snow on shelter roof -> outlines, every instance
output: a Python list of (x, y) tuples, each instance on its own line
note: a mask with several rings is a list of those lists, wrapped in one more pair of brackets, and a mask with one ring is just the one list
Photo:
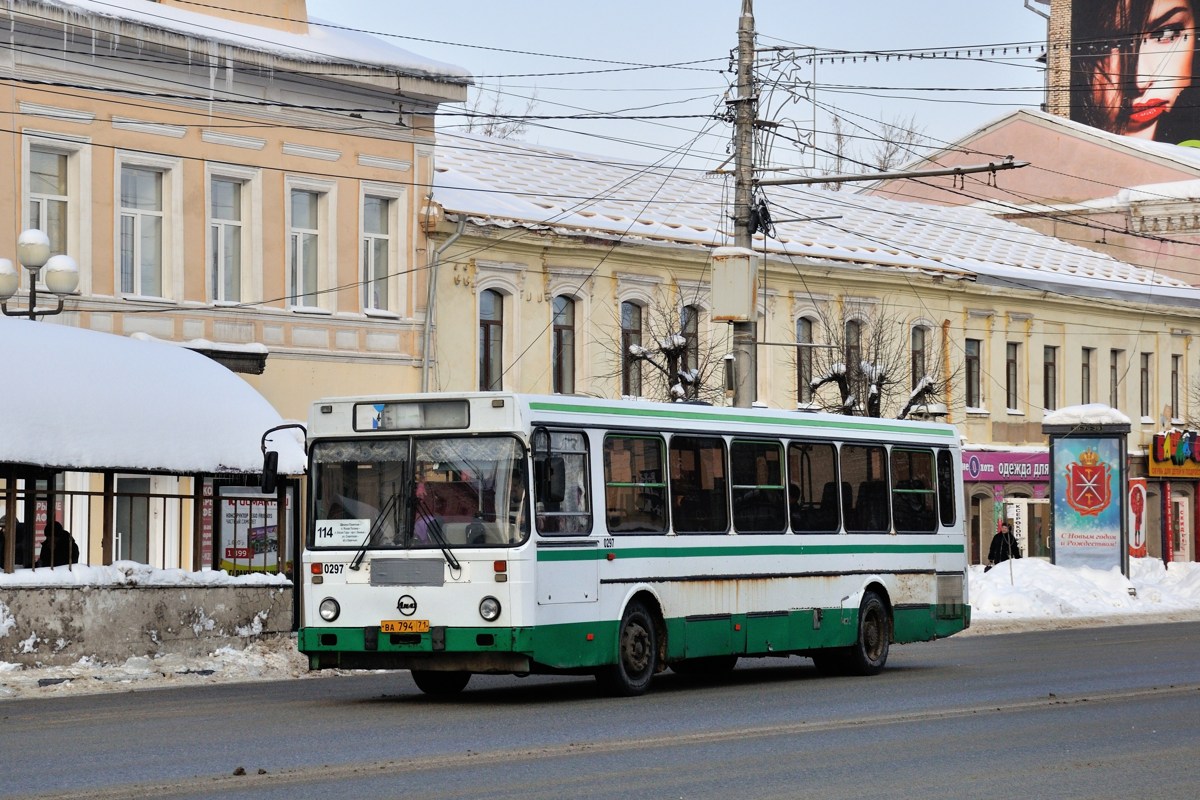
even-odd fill
[[(955, 276), (1009, 288), (1045, 291), (1192, 306), (1200, 304), (1200, 290), (1162, 273), (1132, 265), (968, 207), (936, 206), (808, 186), (765, 187), (776, 235), (764, 241), (761, 233), (755, 235), (754, 250), (782, 257)], [(732, 199), (732, 179), (661, 164), (651, 165), (478, 136), (440, 133), (437, 142), (434, 198), (449, 214), (464, 216), (477, 224), (550, 230), (567, 235), (593, 235), (710, 247), (732, 245), (730, 214)]]
[[(283, 421), (273, 407), (248, 383), (216, 362), (183, 347), (155, 341), (143, 341), (41, 321), (0, 317), (0, 340), (5, 346), (9, 380), (0, 394), (0, 463), (17, 463), (84, 471), (114, 469), (159, 471), (183, 474), (260, 471), (263, 464), (260, 443), (263, 432)], [(270, 448), (280, 451), (280, 473), (302, 474), (306, 463), (301, 442), (290, 430), (272, 436)]]
[[(187, 37), (226, 44), (301, 62), (326, 63), (346, 63), (373, 66), (460, 84), (469, 82), (470, 73), (460, 67), (420, 56), (365, 33), (339, 28), (312, 17), (306, 34), (269, 29), (191, 10), (140, 0), (26, 0), (26, 5), (35, 5), (69, 14), (86, 15), (90, 18), (112, 20), (170, 32)], [(5, 0), (10, 16), (14, 9), (13, 0)]]

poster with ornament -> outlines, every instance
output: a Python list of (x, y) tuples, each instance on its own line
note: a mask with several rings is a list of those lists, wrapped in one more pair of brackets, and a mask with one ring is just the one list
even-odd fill
[(1054, 562), (1062, 566), (1086, 566), (1104, 570), (1122, 566), (1122, 504), (1124, 484), (1121, 467), (1121, 441), (1111, 437), (1065, 437), (1054, 440), (1052, 449), (1053, 509), (1055, 547)]

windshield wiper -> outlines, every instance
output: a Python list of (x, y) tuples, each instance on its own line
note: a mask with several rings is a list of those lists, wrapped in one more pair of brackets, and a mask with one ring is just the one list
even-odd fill
[(460, 563), (453, 553), (448, 542), (445, 538), (440, 520), (430, 512), (423, 499), (416, 495), (414, 482), (412, 492), (416, 514), (425, 524), (425, 529), (436, 541), (451, 569), (457, 571), (461, 569)]
[(358, 571), (369, 545), (374, 542), (390, 510), (394, 507), (398, 500), (400, 494), (393, 494), (385, 504), (383, 509), (376, 519), (349, 565), (349, 569)]

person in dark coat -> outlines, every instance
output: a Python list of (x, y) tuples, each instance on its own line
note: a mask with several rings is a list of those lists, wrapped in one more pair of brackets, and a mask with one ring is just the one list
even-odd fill
[(80, 550), (70, 533), (57, 521), (53, 521), (44, 540), (36, 565), (40, 567), (57, 566), (78, 563), (80, 556)]
[(1022, 557), (1019, 545), (1008, 522), (1003, 522), (1000, 527), (1000, 531), (993, 537), (989, 550), (988, 558), (993, 566), (1011, 558), (1018, 559)]
[(14, 568), (28, 568), (33, 566), (32, 549), (26, 550), (29, 543), (29, 528), (24, 522), (16, 521), (14, 525), (10, 525), (6, 515), (0, 518), (0, 569), (3, 569), (3, 557), (6, 545), (6, 539), (10, 532), (10, 528), (15, 529), (11, 531), (15, 538)]

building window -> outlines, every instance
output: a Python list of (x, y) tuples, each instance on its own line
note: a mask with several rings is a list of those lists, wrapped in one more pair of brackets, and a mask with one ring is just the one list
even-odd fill
[(927, 329), (916, 325), (911, 332), (911, 365), (912, 371), (911, 388), (915, 390), (924, 378), (928, 376), (927, 357)]
[(210, 267), (212, 300), (218, 302), (241, 302), (243, 230), (243, 183), (238, 180), (214, 176), (210, 186)]
[(803, 404), (812, 403), (813, 395), (811, 386), (813, 379), (813, 349), (810, 345), (814, 343), (813, 334), (813, 319), (801, 317), (796, 321), (797, 360), (797, 393), (798, 403)]
[(1008, 410), (1019, 410), (1019, 404), (1018, 380), (1019, 376), (1019, 357), (1020, 347), (1019, 343), (1008, 342), (1006, 349), (1006, 405)]
[(1110, 393), (1109, 404), (1112, 408), (1116, 409), (1120, 407), (1120, 394), (1119, 390), (1120, 382), (1120, 378), (1121, 358), (1123, 351), (1114, 349), (1110, 351), (1110, 368), (1109, 372), (1110, 380)]
[(363, 200), (362, 265), (362, 301), (364, 309), (390, 310), (392, 271), (391, 260), (392, 242), (389, 222), (392, 199), (367, 195)]
[(1171, 362), (1170, 389), (1171, 419), (1182, 419), (1182, 411), (1180, 403), (1180, 385), (1182, 362), (1182, 355), (1171, 355)]
[(503, 295), (494, 290), (483, 290), (479, 296), (479, 387), (481, 391), (499, 391), (502, 387), (503, 302)]
[(1145, 419), (1151, 417), (1151, 373), (1152, 353), (1140, 353), (1139, 405), (1140, 416)]
[(163, 199), (163, 173), (159, 170), (142, 166), (123, 165), (121, 169), (120, 192), (120, 289), (125, 293), (149, 297), (163, 297), (164, 230), (165, 218)]
[(1089, 405), (1092, 401), (1092, 369), (1094, 353), (1094, 348), (1083, 348), (1081, 356), (1081, 403)]
[[(693, 305), (683, 306), (681, 313), (681, 331), (685, 341), (685, 350), (681, 367), (685, 371), (699, 371), (699, 323), (700, 309)], [(670, 376), (670, 380), (676, 380), (675, 376)]]
[(1044, 348), (1043, 371), (1043, 407), (1047, 410), (1055, 410), (1057, 406), (1057, 396), (1058, 392), (1057, 381), (1057, 347), (1048, 346)]
[(642, 360), (630, 356), (631, 347), (641, 347), (643, 343), (643, 308), (634, 302), (622, 302), (621, 308), (622, 395), (627, 396), (642, 396)]
[(554, 298), (553, 305), (552, 338), (552, 376), (554, 393), (565, 394), (575, 393), (575, 300), (561, 295)]
[(861, 351), (862, 323), (855, 320), (846, 321), (845, 330), (845, 344), (844, 351), (847, 376), (852, 378), (858, 375), (861, 370), (862, 355)]
[(965, 361), (966, 379), (965, 394), (966, 406), (970, 408), (981, 408), (981, 364), (980, 360), (981, 348), (981, 341), (976, 339), (965, 339)]
[(49, 236), (51, 253), (60, 254), (67, 253), (69, 245), (68, 237), (69, 179), (69, 154), (35, 147), (31, 147), (29, 153), (29, 227), (41, 230)]
[(291, 284), (291, 300), (294, 305), (314, 307), (318, 305), (320, 251), (320, 210), (321, 192), (293, 189), (290, 198), (290, 226), (288, 244), (289, 279)]

